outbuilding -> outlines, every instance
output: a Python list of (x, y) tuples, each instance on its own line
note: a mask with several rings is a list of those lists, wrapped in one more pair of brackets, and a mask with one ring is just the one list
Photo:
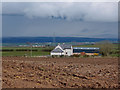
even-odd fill
[(99, 49), (101, 48), (93, 47), (74, 47), (73, 50), (73, 55), (78, 54), (82, 54), (83, 53), (87, 55), (99, 55)]

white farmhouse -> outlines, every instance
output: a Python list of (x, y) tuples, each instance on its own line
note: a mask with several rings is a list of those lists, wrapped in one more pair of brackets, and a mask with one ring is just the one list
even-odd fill
[(64, 55), (69, 56), (73, 55), (73, 49), (72, 45), (63, 44), (59, 44), (59, 45), (55, 47), (55, 49), (51, 51), (51, 55), (53, 56), (54, 55), (59, 55), (57, 56)]

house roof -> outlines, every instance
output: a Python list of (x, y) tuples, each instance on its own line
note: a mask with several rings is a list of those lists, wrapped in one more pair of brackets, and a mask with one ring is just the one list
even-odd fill
[(71, 46), (73, 45), (62, 44), (58, 45), (64, 50), (65, 49), (71, 49)]
[(80, 49), (93, 50), (99, 50), (101, 48), (95, 47), (75, 47), (72, 49)]
[(57, 52), (62, 53), (63, 51), (59, 48), (57, 48), (51, 51), (52, 52)]

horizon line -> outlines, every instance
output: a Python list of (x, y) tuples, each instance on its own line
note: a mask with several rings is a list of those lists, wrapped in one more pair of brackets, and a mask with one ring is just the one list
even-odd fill
[[(96, 39), (118, 39), (118, 37), (117, 38), (111, 38), (111, 37), (78, 37), (78, 36), (4, 36), (4, 37), (2, 37), (2, 38), (37, 38), (37, 37), (56, 37), (56, 38), (62, 37), (62, 38), (96, 38)], [(0, 38), (1, 38), (1, 37)]]

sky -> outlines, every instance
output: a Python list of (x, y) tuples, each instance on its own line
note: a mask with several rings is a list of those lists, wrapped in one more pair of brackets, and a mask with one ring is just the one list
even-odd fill
[(55, 36), (66, 37), (82, 37), (101, 38), (117, 38), (118, 36), (118, 3), (116, 2), (106, 2), (108, 3), (103, 2), (99, 3), (91, 2), (81, 2), (77, 3), (73, 2), (61, 2), (57, 3), (53, 2), (41, 2), (37, 3), (29, 2), (4, 2), (2, 5), (2, 33), (3, 37), (21, 37), (23, 36), (28, 37), (26, 36), (32, 37), (47, 36), (47, 37), (55, 35)]

